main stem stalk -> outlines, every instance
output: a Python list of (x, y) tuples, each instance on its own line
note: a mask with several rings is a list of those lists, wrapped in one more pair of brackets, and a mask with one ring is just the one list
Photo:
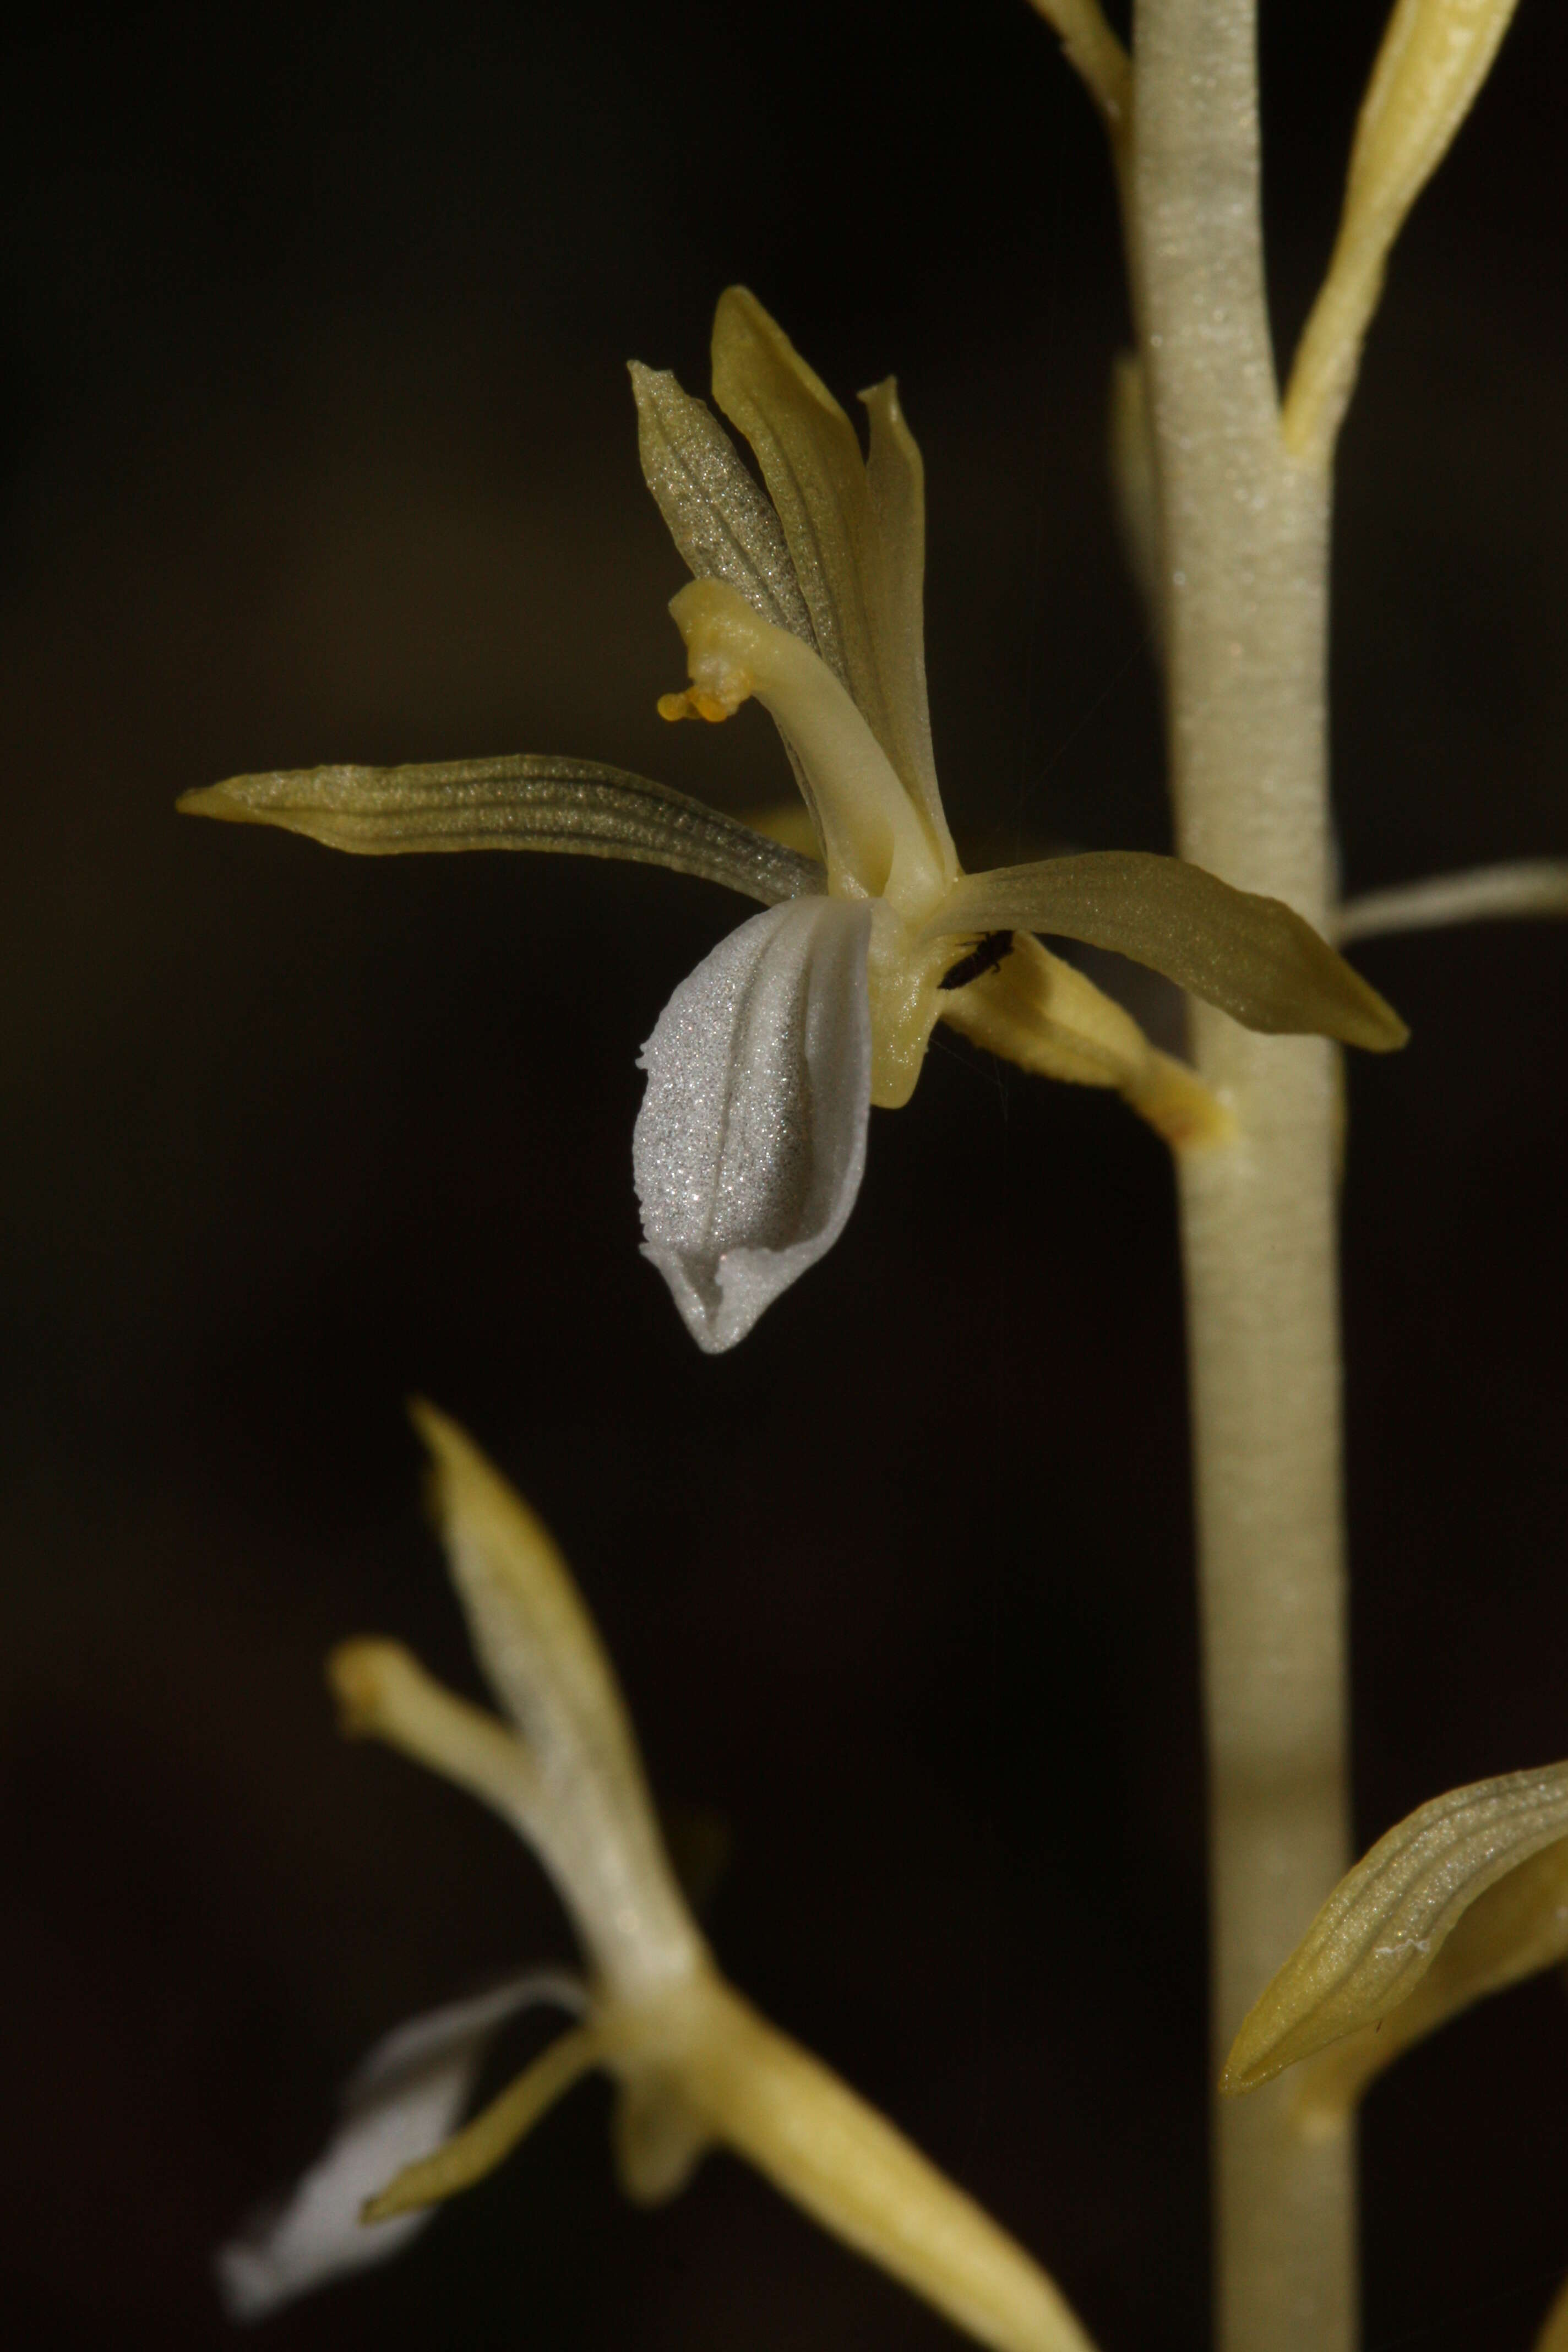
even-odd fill
[[(1263, 1038), (1198, 1005), (1194, 1043), (1200, 1073), (1235, 1111), (1235, 1136), (1182, 1155), (1180, 1192), (1188, 1300), (1211, 1832), (1213, 1996), (1216, 2068), (1244, 2012), (1347, 1864), (1347, 1746), (1336, 1223), (1337, 1073), (1333, 1048), (1315, 1040)], [(1131, 199), (1133, 275), (1160, 486), (1170, 750), (1179, 851), (1238, 887), (1280, 898), (1323, 928), (1331, 893), (1325, 686), (1329, 488), (1326, 471), (1289, 459), (1282, 446), (1263, 277), (1253, 0), (1137, 0)], [(1308, 2137), (1292, 2120), (1289, 2082), (1221, 2106), (1215, 2119), (1216, 2287), (1221, 2352), (1351, 2352), (1356, 2338), (1353, 2147), (1349, 2131)]]

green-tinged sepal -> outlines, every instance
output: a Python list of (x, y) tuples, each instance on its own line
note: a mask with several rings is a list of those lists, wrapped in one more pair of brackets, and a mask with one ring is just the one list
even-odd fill
[(697, 578), (714, 578), (735, 589), (765, 620), (794, 634), (815, 651), (820, 650), (778, 516), (703, 402), (685, 394), (673, 374), (634, 362), (628, 367), (638, 414), (639, 457), (646, 479), (680, 554)]
[(1405, 1045), (1409, 1030), (1387, 1003), (1301, 916), (1279, 900), (1239, 890), (1188, 861), (1142, 852), (1103, 852), (1002, 868), (967, 877), (957, 885), (925, 930), (928, 937), (1016, 929), (1058, 935), (1116, 951), (1156, 971), (1252, 1029), (1271, 1034), (1320, 1034), (1376, 1052)]
[(824, 889), (826, 878), (820, 864), (686, 795), (611, 766), (570, 759), (517, 756), (380, 768), (344, 765), (243, 776), (184, 794), (177, 803), (182, 812), (237, 822), (274, 824), (351, 853), (374, 855), (480, 850), (528, 850), (590, 856), (654, 865), (703, 877), (769, 906)]
[(923, 484), (920, 457), (889, 381), (865, 395), (872, 430), (869, 470), (848, 415), (749, 290), (731, 286), (718, 303), (713, 336), (713, 386), (716, 401), (752, 447), (780, 520), (822, 656), (848, 692), (921, 812), (941, 858), (952, 854), (931, 760), (921, 627), (923, 558)]

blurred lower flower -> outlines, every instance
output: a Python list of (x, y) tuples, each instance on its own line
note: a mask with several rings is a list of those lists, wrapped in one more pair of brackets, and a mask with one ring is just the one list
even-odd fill
[[(445, 1690), (395, 1643), (355, 1641), (335, 1651), (328, 1667), (348, 1732), (382, 1738), (466, 1788), (510, 1822), (542, 1861), (573, 1918), (589, 1964), (585, 1979), (552, 1971), (514, 1977), (483, 1995), (411, 2021), (379, 2045), (348, 2084), (338, 2133), (294, 2189), (219, 2252), (216, 2276), (231, 2316), (255, 2320), (328, 2278), (397, 2252), (437, 2203), (490, 2172), (579, 2077), (597, 2066), (617, 2081), (614, 2150), (622, 2187), (639, 2202), (673, 2196), (712, 2146), (740, 2153), (812, 2216), (997, 2352), (1091, 2352), (1090, 2343), (1049, 2279), (981, 2210), (824, 2065), (766, 2022), (721, 1976), (679, 1890), (663, 1847), (625, 1702), (581, 1599), (542, 1526), (457, 1426), (426, 1404), (415, 1417), (434, 1457), (437, 1510), (450, 1568), (478, 1656), (509, 1723)], [(577, 2020), (478, 2116), (458, 2128), (489, 2046), (511, 2018), (539, 2000), (563, 2006)]]

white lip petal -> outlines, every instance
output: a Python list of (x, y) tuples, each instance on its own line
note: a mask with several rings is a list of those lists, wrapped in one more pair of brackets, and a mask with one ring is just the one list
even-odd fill
[(282, 2201), (258, 2213), (215, 2257), (220, 2297), (231, 2320), (255, 2321), (334, 2275), (381, 2263), (400, 2250), (433, 2215), (423, 2211), (370, 2226), (360, 2222), (361, 2207), (407, 2164), (433, 2152), (448, 2137), (467, 2105), (490, 2042), (502, 2026), (525, 2007), (545, 2000), (579, 2011), (585, 1998), (575, 1979), (557, 1972), (535, 1972), (509, 1980), (488, 1993), (412, 2020), (374, 2048), (345, 2086), (341, 2124), (321, 2157)]
[(720, 1353), (744, 1337), (768, 1305), (825, 1254), (844, 1228), (861, 1183), (869, 1106), (871, 1039), (867, 980), (871, 908), (816, 895), (767, 910), (731, 932), (676, 991), (642, 1054), (649, 1081), (634, 1135), (634, 1171), (648, 1256), (664, 1275), (687, 1325), (704, 1350)]

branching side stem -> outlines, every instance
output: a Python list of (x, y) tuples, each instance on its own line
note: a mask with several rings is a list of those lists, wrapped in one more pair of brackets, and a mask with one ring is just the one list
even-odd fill
[[(1344, 1619), (1335, 1192), (1336, 1067), (1333, 1049), (1317, 1041), (1258, 1037), (1200, 1005), (1194, 1008), (1196, 1066), (1235, 1112), (1234, 1135), (1178, 1155), (1191, 1355), (1211, 1828), (1213, 1997), (1216, 2067), (1240, 2019), (1348, 1863)], [(1131, 211), (1133, 278), (1159, 476), (1170, 750), (1179, 851), (1238, 887), (1279, 897), (1326, 929), (1331, 888), (1324, 705), (1329, 476), (1287, 456), (1280, 434), (1261, 252), (1254, 0), (1137, 0)], [(1355, 2339), (1353, 2147), (1346, 2130), (1310, 2138), (1293, 2120), (1287, 2092), (1270, 2088), (1216, 2115), (1216, 2336), (1223, 2352), (1350, 2352)]]

